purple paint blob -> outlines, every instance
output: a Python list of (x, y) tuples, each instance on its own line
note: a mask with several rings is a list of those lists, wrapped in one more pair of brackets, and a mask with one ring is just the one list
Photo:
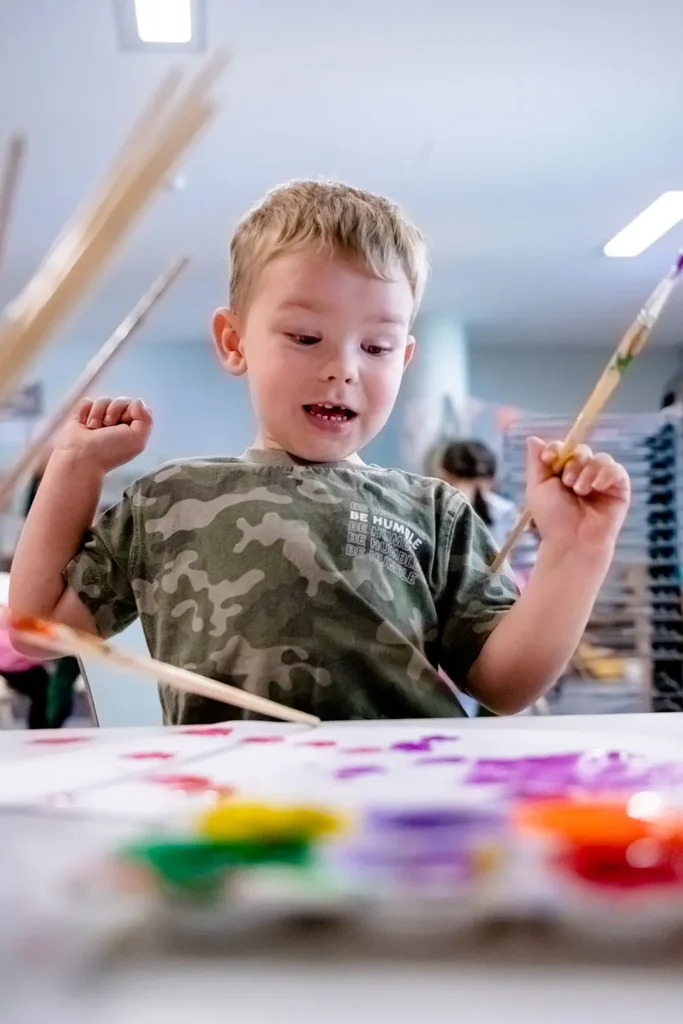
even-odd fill
[(469, 785), (494, 785), (503, 787), (509, 797), (519, 799), (564, 796), (570, 793), (577, 796), (613, 793), (625, 795), (647, 789), (652, 790), (680, 787), (683, 783), (683, 764), (676, 762), (651, 763), (641, 755), (616, 750), (602, 753), (587, 752), (505, 759), (481, 759), (474, 764), (466, 779)]
[(356, 778), (365, 775), (384, 773), (387, 770), (382, 767), (377, 765), (358, 765), (356, 766), (350, 766), (340, 769), (335, 773), (335, 777), (340, 780), (346, 780)]
[(676, 264), (676, 268), (675, 269), (676, 275), (680, 274), (683, 269), (683, 252), (681, 252), (678, 257)]
[(387, 808), (370, 812), (367, 823), (374, 829), (415, 831), (419, 832), (448, 829), (460, 829), (474, 823), (478, 824), (487, 818), (480, 811), (454, 808), (396, 809)]
[(394, 750), (408, 753), (417, 752), (431, 752), (431, 747), (429, 742), (423, 740), (416, 742), (409, 742), (409, 741), (392, 744), (391, 750)]

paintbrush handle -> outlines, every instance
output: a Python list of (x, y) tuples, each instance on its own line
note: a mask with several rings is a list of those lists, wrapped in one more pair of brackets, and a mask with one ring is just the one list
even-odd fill
[[(630, 364), (642, 351), (650, 336), (651, 332), (683, 270), (683, 256), (680, 256), (667, 275), (656, 287), (624, 335), (567, 435), (552, 467), (553, 474), (559, 475), (578, 445), (583, 443), (592, 427), (621, 381), (623, 375)], [(533, 520), (529, 512), (525, 508), (492, 564), (492, 571), (498, 571), (508, 557), (517, 541)]]
[(85, 658), (94, 658), (107, 661), (126, 671), (139, 676), (147, 677), (158, 683), (164, 683), (176, 689), (277, 719), (308, 725), (319, 725), (319, 718), (229, 685), (217, 682), (185, 669), (170, 665), (149, 657), (121, 651), (96, 637), (76, 631), (65, 625), (37, 620), (35, 627), (25, 627), (20, 618), (13, 627), (28, 643), (43, 649)]
[(18, 460), (0, 482), (0, 511), (7, 505), (19, 481), (35, 462), (79, 401), (84, 398), (92, 386), (145, 321), (147, 316), (165, 294), (188, 264), (188, 258), (184, 257), (174, 262), (167, 271), (160, 275), (134, 308), (122, 322), (89, 363), (70, 392), (55, 412), (38, 432)]

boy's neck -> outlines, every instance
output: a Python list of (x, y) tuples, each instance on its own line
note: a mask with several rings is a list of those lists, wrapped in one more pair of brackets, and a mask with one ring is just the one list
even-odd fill
[(269, 439), (265, 439), (261, 433), (259, 432), (249, 451), (257, 451), (277, 453), (281, 453), (287, 456), (294, 462), (301, 464), (322, 465), (340, 463), (362, 466), (366, 465), (356, 451), (341, 459), (329, 460), (329, 463), (324, 461), (314, 460), (310, 460), (294, 455), (290, 453)]
[[(325, 462), (322, 462), (316, 459), (305, 459), (286, 451), (282, 445), (265, 436), (259, 431), (254, 442), (251, 447), (251, 451), (260, 452), (281, 452), (288, 456), (295, 462), (319, 466), (325, 466)], [(349, 463), (353, 466), (366, 466), (365, 462), (361, 459), (357, 452), (353, 452), (342, 459), (331, 459), (330, 464), (337, 462), (342, 462)]]

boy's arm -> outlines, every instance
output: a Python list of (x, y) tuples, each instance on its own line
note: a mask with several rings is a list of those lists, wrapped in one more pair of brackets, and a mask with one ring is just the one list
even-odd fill
[(76, 593), (67, 586), (64, 575), (66, 568), (79, 551), (96, 515), (106, 472), (129, 461), (144, 449), (151, 426), (150, 414), (141, 402), (102, 399), (95, 402), (85, 401), (62, 432), (48, 464), (18, 543), (11, 570), (10, 607), (17, 613), (51, 618), (87, 632), (98, 633), (92, 614)]
[(502, 618), (489, 637), (468, 675), (467, 690), (477, 701), (499, 714), (514, 714), (533, 704), (558, 679), (573, 655), (584, 633), (592, 608), (610, 564), (611, 552), (606, 550), (588, 551), (555, 550), (542, 543), (529, 583), (515, 604)]
[(495, 712), (509, 715), (530, 705), (557, 680), (577, 648), (614, 554), (617, 536), (625, 518), (630, 498), (628, 473), (607, 454), (595, 455), (585, 446), (579, 446), (559, 478), (551, 470), (560, 445), (546, 445), (533, 437), (529, 443), (527, 474), (527, 501), (542, 540), (537, 559), (526, 589), (492, 631), (467, 676), (467, 689), (475, 698)]
[(83, 458), (81, 453), (56, 449), (49, 462), (19, 540), (12, 564), (10, 590), (10, 606), (17, 613), (55, 619), (76, 628), (97, 633), (92, 615), (76, 595), (68, 589), (63, 574), (66, 567), (79, 550), (85, 534), (93, 522), (101, 496), (104, 474), (97, 464)]

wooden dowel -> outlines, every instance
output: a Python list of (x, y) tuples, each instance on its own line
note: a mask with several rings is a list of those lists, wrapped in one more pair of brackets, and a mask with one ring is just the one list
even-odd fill
[(86, 396), (89, 390), (146, 320), (149, 314), (177, 279), (189, 262), (187, 256), (176, 261), (158, 278), (92, 359), (60, 406), (39, 431), (14, 465), (0, 482), (0, 511), (7, 505), (18, 483), (35, 462), (78, 403)]

